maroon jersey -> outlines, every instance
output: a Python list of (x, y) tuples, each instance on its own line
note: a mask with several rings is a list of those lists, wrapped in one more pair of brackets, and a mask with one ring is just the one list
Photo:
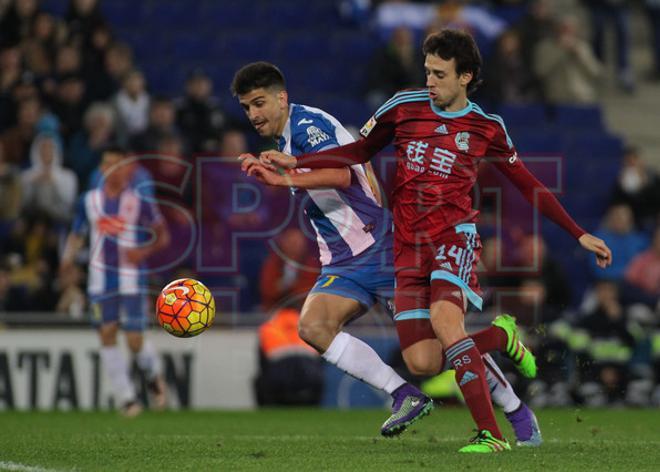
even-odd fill
[(361, 131), (363, 137), (360, 141), (314, 155), (303, 155), (298, 157), (297, 167), (337, 167), (366, 161), (392, 141), (397, 155), (397, 167), (392, 198), (392, 206), (395, 228), (395, 237), (404, 242), (415, 244), (425, 240), (435, 240), (443, 231), (458, 224), (475, 222), (478, 214), (473, 207), (471, 192), (477, 178), (477, 169), (482, 159), (488, 159), (516, 185), (531, 203), (536, 203), (540, 210), (577, 238), (585, 233), (566, 213), (554, 196), (526, 168), (520, 159), (500, 117), (484, 113), (479, 106), (471, 102), (462, 110), (455, 112), (444, 112), (433, 105), (427, 90), (400, 91), (378, 109)]

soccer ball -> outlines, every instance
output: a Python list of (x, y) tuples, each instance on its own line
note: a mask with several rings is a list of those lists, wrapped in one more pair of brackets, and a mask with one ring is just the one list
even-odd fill
[(169, 333), (177, 337), (193, 337), (203, 332), (212, 325), (215, 315), (215, 301), (209, 289), (202, 283), (196, 280), (188, 278), (183, 278), (171, 282), (163, 288), (157, 299), (156, 306), (157, 319), (160, 325)]

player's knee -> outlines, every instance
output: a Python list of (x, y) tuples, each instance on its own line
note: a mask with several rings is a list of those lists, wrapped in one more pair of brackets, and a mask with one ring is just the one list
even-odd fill
[(127, 333), (127, 344), (131, 352), (138, 353), (142, 348), (143, 338), (141, 333)]
[(323, 353), (329, 346), (329, 344), (336, 334), (330, 325), (317, 321), (303, 319), (300, 320), (298, 327), (298, 333), (301, 339), (308, 344)]
[(102, 325), (99, 329), (99, 336), (101, 339), (101, 345), (106, 346), (113, 346), (117, 344), (117, 333), (118, 329), (116, 323)]
[(433, 363), (427, 362), (408, 362), (407, 366), (410, 373), (416, 376), (431, 376), (435, 375), (439, 373), (439, 369)]

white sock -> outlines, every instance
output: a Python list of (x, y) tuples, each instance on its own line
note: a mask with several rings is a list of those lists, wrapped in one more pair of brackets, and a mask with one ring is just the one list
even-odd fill
[(340, 332), (334, 339), (330, 346), (322, 356), (325, 360), (352, 376), (378, 389), (383, 390), (390, 394), (399, 387), (406, 383), (389, 365), (385, 364), (376, 352), (366, 343), (344, 332)]
[(116, 400), (120, 406), (136, 399), (135, 388), (129, 377), (129, 367), (121, 351), (118, 346), (103, 346), (100, 351), (102, 363), (105, 373), (109, 377), (113, 392)]
[(504, 413), (511, 413), (521, 406), (521, 401), (504, 375), (492, 358), (488, 353), (482, 356), (486, 370), (486, 377), (491, 393), (491, 397), (493, 401), (497, 406), (501, 407)]
[(148, 381), (152, 381), (162, 373), (162, 367), (160, 359), (153, 346), (148, 340), (144, 340), (142, 344), (142, 348), (136, 355), (136, 361), (139, 367), (145, 374)]

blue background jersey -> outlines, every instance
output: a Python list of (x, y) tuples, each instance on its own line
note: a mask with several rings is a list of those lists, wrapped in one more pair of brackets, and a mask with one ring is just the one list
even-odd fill
[(96, 188), (87, 192), (80, 198), (72, 231), (80, 235), (89, 230), (90, 242), (88, 286), (88, 292), (91, 297), (109, 294), (139, 294), (146, 286), (145, 272), (140, 266), (127, 262), (125, 255), (127, 249), (137, 247), (146, 237), (151, 226), (162, 218), (157, 207), (153, 204), (143, 199), (131, 188), (127, 188), (116, 198), (110, 198), (104, 193), (103, 188)]
[[(295, 194), (301, 199), (308, 217), (317, 234), (321, 264), (326, 265), (339, 263), (360, 254), (377, 242), (389, 236), (391, 225), (390, 213), (378, 204), (362, 164), (350, 167), (351, 179), (350, 186), (344, 189), (294, 189)], [(353, 142), (354, 138), (334, 117), (319, 109), (292, 103), (289, 108), (289, 118), (278, 142), (279, 150), (292, 155), (321, 151)], [(295, 169), (299, 173), (309, 172), (309, 169)]]

